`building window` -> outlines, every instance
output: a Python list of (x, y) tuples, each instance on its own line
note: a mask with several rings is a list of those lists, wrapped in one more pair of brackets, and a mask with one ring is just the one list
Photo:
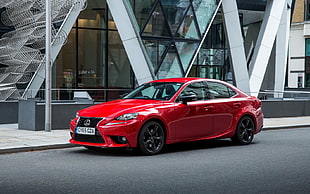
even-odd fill
[(151, 59), (154, 74), (158, 79), (176, 77), (183, 77), (190, 69), (190, 65), (196, 52), (208, 25), (211, 21), (212, 17), (215, 13), (216, 8), (219, 2), (218, 0), (152, 0), (148, 1), (138, 0), (131, 0), (130, 2), (140, 28), (140, 34), (150, 59)]
[(305, 8), (305, 20), (308, 21), (310, 20), (310, 0), (306, 0), (305, 3), (306, 3)]
[(227, 49), (225, 45), (226, 41), (225, 40), (225, 35), (223, 27), (223, 23), (222, 18), (220, 14), (218, 14), (215, 19), (214, 23), (208, 33), (205, 41), (198, 55), (197, 60), (194, 64), (189, 75), (192, 77), (197, 77), (210, 78), (224, 80), (228, 82), (233, 83), (232, 70), (230, 67), (230, 63), (228, 59), (228, 53)]
[(305, 40), (305, 78), (304, 87), (310, 87), (310, 38), (309, 38)]
[(134, 88), (134, 78), (129, 61), (112, 17), (107, 6), (106, 1), (98, 0), (88, 0), (88, 4), (87, 9), (81, 12), (77, 20), (68, 37), (67, 43), (62, 49), (58, 57), (55, 65), (56, 79), (55, 87), (60, 88), (59, 99), (70, 99), (73, 90), (80, 89), (87, 90), (93, 99), (100, 101), (106, 101), (120, 98), (121, 95), (128, 92)]

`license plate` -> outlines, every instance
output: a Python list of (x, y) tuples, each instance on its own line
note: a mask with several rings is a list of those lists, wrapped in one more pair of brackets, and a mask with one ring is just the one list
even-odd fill
[(78, 134), (85, 135), (95, 135), (95, 128), (87, 127), (77, 127), (76, 129), (76, 133)]

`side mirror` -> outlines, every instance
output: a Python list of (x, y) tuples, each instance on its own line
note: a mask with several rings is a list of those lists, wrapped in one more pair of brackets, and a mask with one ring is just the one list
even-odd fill
[(187, 104), (187, 102), (194, 101), (198, 99), (196, 94), (191, 94), (187, 95), (184, 95), (180, 96), (179, 100), (180, 98), (180, 100), (183, 104)]

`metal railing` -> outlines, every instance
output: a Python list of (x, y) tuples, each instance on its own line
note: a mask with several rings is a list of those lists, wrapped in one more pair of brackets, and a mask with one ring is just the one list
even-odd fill
[[(133, 90), (131, 89), (82, 89), (72, 89), (64, 88), (66, 89), (58, 88), (53, 88), (52, 91), (52, 99), (53, 101), (68, 100), (73, 100), (75, 90), (76, 91), (84, 91), (88, 92), (88, 93), (94, 101), (103, 102), (112, 100), (119, 99), (127, 93), (128, 93)], [(45, 90), (40, 88), (39, 92), (35, 91), (33, 92), (37, 92), (36, 98), (41, 99), (45, 99)], [(22, 92), (24, 91), (19, 91)]]
[(291, 91), (281, 91), (269, 90), (265, 90), (260, 92), (259, 98), (263, 100), (295, 100), (299, 99), (310, 100), (310, 91), (293, 90)]

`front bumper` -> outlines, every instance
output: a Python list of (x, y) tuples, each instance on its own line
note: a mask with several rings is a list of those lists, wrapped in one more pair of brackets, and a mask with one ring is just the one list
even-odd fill
[[(95, 135), (81, 135), (76, 133), (76, 124), (71, 122), (70, 128), (70, 132), (71, 138), (69, 141), (70, 143), (80, 145), (86, 146), (103, 147), (137, 147), (137, 139), (140, 127), (140, 122), (137, 120), (129, 120), (129, 121), (117, 123), (109, 124), (103, 124), (99, 123), (96, 127), (96, 131)], [(121, 138), (126, 138), (126, 141), (120, 141)]]

